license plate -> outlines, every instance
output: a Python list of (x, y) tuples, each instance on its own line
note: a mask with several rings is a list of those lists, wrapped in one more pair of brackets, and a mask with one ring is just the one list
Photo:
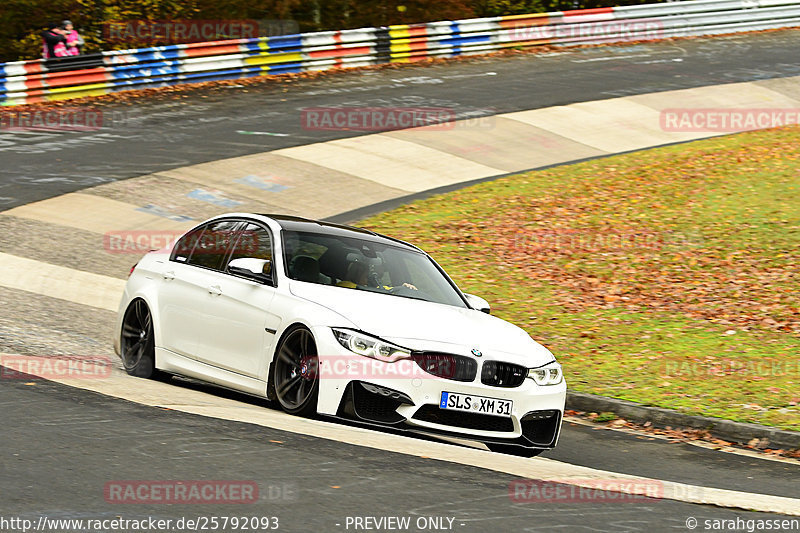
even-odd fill
[(505, 417), (511, 417), (513, 402), (510, 400), (492, 398), (448, 392), (442, 392), (441, 399), (439, 406), (443, 409), (454, 410)]

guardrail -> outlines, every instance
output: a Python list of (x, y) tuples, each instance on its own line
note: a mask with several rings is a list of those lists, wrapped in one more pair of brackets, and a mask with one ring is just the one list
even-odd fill
[(15, 105), (99, 95), (118, 91), (217, 80), (225, 80), (286, 73), (417, 61), (429, 58), (481, 54), (504, 49), (551, 45), (562, 46), (655, 40), (676, 37), (709, 35), (800, 26), (800, 2), (783, 0), (691, 0), (680, 2), (496, 17), (361, 29), (308, 33), (284, 36), (174, 45), (119, 51), (57, 59), (0, 63), (0, 105)]

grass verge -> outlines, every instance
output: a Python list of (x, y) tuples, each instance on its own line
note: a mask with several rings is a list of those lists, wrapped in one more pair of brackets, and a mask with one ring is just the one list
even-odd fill
[(465, 291), (481, 295), (492, 303), (493, 314), (518, 324), (560, 357), (570, 388), (690, 413), (800, 430), (800, 130), (798, 126), (722, 137), (520, 174), (419, 201), (360, 222), (361, 226), (413, 242), (432, 254)]

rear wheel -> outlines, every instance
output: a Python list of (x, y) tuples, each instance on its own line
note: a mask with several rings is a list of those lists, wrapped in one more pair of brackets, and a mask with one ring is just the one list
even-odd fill
[(145, 378), (153, 377), (156, 373), (155, 366), (155, 349), (152, 316), (146, 303), (140, 299), (136, 299), (128, 308), (123, 318), (121, 340), (121, 352), (123, 365), (127, 373), (134, 376)]
[(312, 333), (303, 326), (295, 326), (289, 330), (282, 340), (276, 351), (276, 356), (273, 365), (273, 380), (274, 394), (282, 409), (288, 413), (301, 416), (310, 416), (316, 413), (317, 401), (319, 387), (318, 368), (318, 356), (315, 342)]
[(518, 446), (494, 443), (486, 443), (486, 445), (490, 450), (494, 452), (523, 457), (535, 457), (542, 453), (545, 450), (539, 449), (535, 449)]

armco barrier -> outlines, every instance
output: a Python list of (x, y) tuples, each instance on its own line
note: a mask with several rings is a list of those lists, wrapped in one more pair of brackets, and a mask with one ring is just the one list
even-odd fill
[(673, 37), (709, 35), (800, 26), (800, 2), (783, 0), (691, 0), (680, 2), (497, 17), (292, 35), (164, 46), (48, 60), (23, 61), (0, 64), (0, 105), (15, 105), (98, 95), (123, 90), (325, 69), (417, 61), (427, 58), (480, 54), (508, 48), (554, 45), (560, 46), (654, 40)]

